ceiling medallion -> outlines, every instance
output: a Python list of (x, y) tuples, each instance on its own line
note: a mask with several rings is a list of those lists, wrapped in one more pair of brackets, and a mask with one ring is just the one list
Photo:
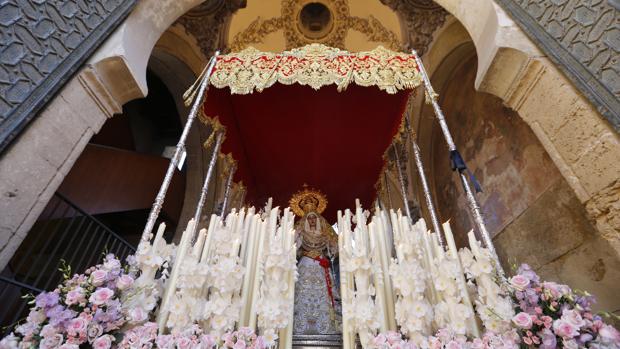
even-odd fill
[(379, 42), (386, 47), (396, 51), (402, 50), (402, 45), (396, 34), (387, 28), (377, 19), (371, 15), (366, 18), (351, 16), (347, 0), (282, 0), (281, 7), (281, 17), (266, 19), (258, 18), (249, 24), (247, 28), (236, 34), (229, 45), (231, 51), (238, 52), (253, 44), (260, 43), (266, 35), (283, 30), (286, 43), (286, 50), (292, 49), (314, 43), (319, 43), (328, 46), (344, 49), (346, 36), (349, 29), (361, 32), (371, 41)]
[(300, 1), (292, 0), (282, 0), (282, 18), (285, 18), (283, 30), (287, 43), (287, 48), (291, 48), (303, 46), (312, 43), (322, 43), (329, 46), (335, 47), (344, 48), (344, 40), (348, 29), (347, 22), (349, 15), (349, 8), (346, 0), (304, 0)]

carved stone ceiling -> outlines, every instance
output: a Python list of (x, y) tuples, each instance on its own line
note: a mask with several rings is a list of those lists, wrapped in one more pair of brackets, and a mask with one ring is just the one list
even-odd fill
[(404, 38), (404, 48), (407, 50), (415, 49), (421, 56), (425, 53), (433, 39), (433, 33), (444, 24), (448, 12), (431, 0), (381, 0), (382, 3), (389, 7), (397, 13), (405, 29)]
[(179, 19), (176, 23), (182, 25), (188, 33), (195, 37), (199, 46), (207, 58), (210, 57), (216, 49), (225, 50), (227, 29), (231, 17), (237, 10), (246, 6), (246, 0), (208, 0), (197, 6)]
[[(228, 25), (232, 16), (237, 10), (246, 6), (246, 0), (209, 0), (193, 9), (177, 21), (186, 29), (188, 33), (195, 37), (204, 54), (209, 57), (216, 48), (238, 50), (249, 44), (260, 41), (264, 35), (276, 30), (286, 27), (288, 22), (282, 17), (264, 20), (259, 18), (230, 43), (226, 42)], [(344, 26), (360, 31), (374, 41), (384, 41), (390, 48), (400, 50), (416, 49), (421, 56), (425, 53), (433, 39), (433, 33), (444, 24), (447, 14), (445, 10), (431, 0), (379, 0), (397, 13), (404, 28), (403, 42), (398, 42), (395, 35), (387, 30), (374, 18), (365, 18), (351, 17), (345, 19)], [(299, 46), (307, 43), (291, 30), (285, 30), (288, 48)], [(338, 0), (329, 0), (325, 2), (343, 6), (333, 6), (337, 15), (347, 10), (346, 1)], [(340, 35), (335, 35), (328, 44), (335, 46), (342, 46)], [(283, 0), (284, 9), (292, 9), (297, 1), (293, 0)]]

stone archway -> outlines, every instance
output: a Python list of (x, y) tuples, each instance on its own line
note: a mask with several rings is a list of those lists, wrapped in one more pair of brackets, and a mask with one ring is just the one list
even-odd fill
[[(489, 228), (502, 261), (507, 269), (515, 262), (527, 262), (548, 279), (570, 284), (578, 288), (586, 288), (596, 295), (601, 309), (617, 310), (620, 306), (612, 292), (620, 282), (620, 273), (615, 271), (620, 263), (612, 244), (600, 237), (594, 225), (590, 222), (586, 209), (562, 174), (536, 134), (521, 116), (498, 97), (475, 89), (476, 66), (476, 52), (472, 43), (453, 33), (453, 48), (445, 50), (441, 62), (436, 62), (432, 80), (455, 141), (470, 168), (481, 183), (484, 190), (478, 197)], [(463, 191), (454, 173), (450, 169), (447, 147), (430, 108), (420, 100), (421, 109), (417, 115), (417, 134), (430, 179), (435, 201), (442, 221), (450, 219), (458, 243), (464, 244), (463, 238), (472, 225)]]

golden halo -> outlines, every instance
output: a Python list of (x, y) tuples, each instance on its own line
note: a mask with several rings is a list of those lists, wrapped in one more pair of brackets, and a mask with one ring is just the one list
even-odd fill
[(294, 194), (289, 201), (289, 206), (295, 215), (299, 217), (303, 217), (308, 213), (304, 207), (307, 206), (307, 201), (311, 201), (311, 202), (316, 208), (312, 211), (320, 214), (324, 211), (326, 207), (328, 202), (326, 196), (320, 191), (316, 189), (307, 188), (307, 185), (304, 185), (304, 189)]

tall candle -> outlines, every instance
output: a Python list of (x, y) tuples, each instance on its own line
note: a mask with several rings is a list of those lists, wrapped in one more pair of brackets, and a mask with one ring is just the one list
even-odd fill
[(457, 263), (459, 272), (457, 279), (463, 300), (464, 305), (470, 309), (472, 316), (468, 320), (468, 324), (471, 332), (475, 337), (479, 337), (479, 330), (474, 316), (475, 312), (468, 292), (463, 270), (455, 243), (453, 235), (448, 221), (443, 224), (444, 233), (449, 250), (452, 258), (454, 258)]
[(216, 226), (219, 222), (219, 217), (215, 215), (211, 215), (211, 217), (208, 228), (205, 243), (201, 254), (200, 261), (202, 262), (206, 261), (209, 255), (211, 243), (212, 239), (213, 241), (213, 236), (215, 233)]
[(160, 241), (162, 240), (163, 236), (166, 226), (166, 224), (162, 222), (159, 226), (152, 246), (151, 252), (156, 253), (157, 253), (157, 249)]
[(468, 240), (470, 247), (471, 250), (473, 254), (476, 258), (479, 258), (480, 254), (480, 250), (479, 250), (477, 241), (474, 234), (473, 230), (470, 230), (468, 233)]
[(199, 233), (198, 238), (192, 249), (192, 256), (196, 257), (198, 260), (201, 256), (201, 253), (203, 249), (203, 244), (205, 241), (207, 230), (204, 228), (199, 231)]

